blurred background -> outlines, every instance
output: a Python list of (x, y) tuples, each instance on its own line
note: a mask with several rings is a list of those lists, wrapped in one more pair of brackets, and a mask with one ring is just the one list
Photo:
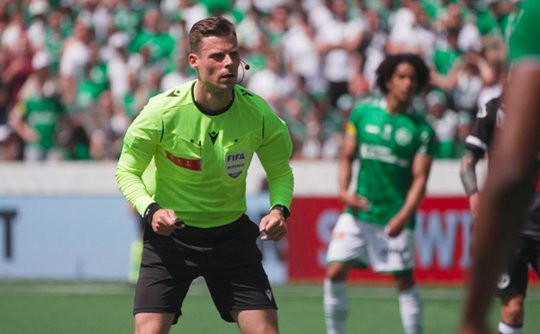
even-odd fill
[(515, 1), (465, 0), (133, 0), (32, 0), (14, 1), (0, 0), (0, 161), (59, 160), (115, 160), (118, 156), (124, 131), (152, 95), (193, 79), (195, 74), (187, 63), (187, 35), (194, 22), (209, 15), (224, 15), (236, 24), (241, 54), (251, 68), (239, 74), (240, 83), (264, 97), (288, 124), (294, 141), (294, 159), (335, 159), (339, 150), (343, 126), (352, 107), (359, 101), (378, 95), (374, 88), (374, 72), (386, 53), (411, 52), (420, 54), (431, 68), (431, 87), (415, 101), (415, 108), (424, 112), (435, 129), (442, 144), (437, 155), (439, 159), (457, 159), (463, 154), (463, 142), (478, 107), (499, 93), (504, 79), (506, 54), (505, 35), (516, 5)]

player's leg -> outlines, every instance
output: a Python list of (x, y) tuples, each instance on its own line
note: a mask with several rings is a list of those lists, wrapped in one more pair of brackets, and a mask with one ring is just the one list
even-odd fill
[(417, 334), (422, 333), (422, 315), (423, 307), (418, 288), (415, 283), (412, 270), (392, 275), (399, 292), (399, 302), (400, 314), (405, 334)]
[(522, 333), (524, 314), (524, 299), (525, 299), (523, 295), (513, 295), (515, 296), (501, 298), (501, 320), (498, 326), (499, 333), (504, 334), (520, 334)]
[(528, 281), (528, 253), (525, 240), (521, 238), (517, 249), (510, 260), (507, 271), (500, 276), (497, 285), (497, 294), (501, 302), (501, 319), (498, 326), (499, 333), (506, 334), (518, 334), (522, 333), (524, 314), (524, 302)]
[(252, 310), (230, 311), (231, 315), (238, 325), (238, 326), (242, 334), (278, 334), (278, 322), (277, 311), (273, 309), (259, 309), (257, 310)]
[(368, 254), (374, 271), (384, 273), (391, 273), (399, 293), (399, 305), (401, 318), (404, 331), (407, 334), (415, 334), (422, 333), (422, 323), (423, 307), (418, 288), (416, 286), (413, 273), (414, 261), (414, 235), (412, 230), (405, 229), (396, 237), (388, 237), (384, 231), (384, 226), (370, 224), (366, 230), (370, 231), (368, 241)]
[(328, 265), (324, 282), (324, 289), (323, 293), (324, 303), (325, 321), (327, 330), (327, 334), (341, 334), (345, 332), (346, 321), (349, 311), (349, 301), (347, 281), (347, 277), (352, 265), (345, 263), (335, 262)]
[(342, 214), (339, 218), (333, 231), (327, 254), (327, 262), (328, 262), (324, 284), (324, 302), (325, 321), (328, 334), (340, 334), (345, 332), (346, 321), (349, 310), (349, 304), (347, 280), (348, 275), (353, 266), (360, 258), (365, 249), (359, 224), (351, 214)]

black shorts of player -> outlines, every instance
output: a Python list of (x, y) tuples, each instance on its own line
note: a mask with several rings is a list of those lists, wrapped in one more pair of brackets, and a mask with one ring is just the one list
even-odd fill
[(523, 235), (521, 235), (514, 253), (511, 258), (508, 266), (506, 272), (501, 275), (497, 283), (497, 296), (502, 299), (518, 295), (526, 296), (526, 294), (528, 283), (528, 275), (529, 267), (533, 269), (540, 278), (540, 240)]
[(162, 236), (155, 233), (149, 225), (145, 226), (144, 245), (140, 273), (135, 292), (134, 313), (175, 313), (173, 324), (177, 323), (181, 313), (182, 304), (190, 285), (195, 278), (202, 276), (205, 280), (214, 303), (222, 318), (228, 322), (235, 322), (229, 312), (233, 310), (272, 309), (277, 308), (267, 276), (262, 266), (262, 255), (256, 243), (259, 232), (258, 226), (249, 220), (245, 214), (236, 221), (228, 225), (212, 228), (199, 228), (187, 226), (169, 236)]

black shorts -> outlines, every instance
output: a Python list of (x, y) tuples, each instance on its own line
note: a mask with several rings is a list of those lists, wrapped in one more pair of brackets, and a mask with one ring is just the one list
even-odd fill
[(502, 299), (518, 295), (526, 296), (526, 292), (528, 283), (528, 277), (529, 265), (540, 278), (540, 240), (521, 235), (515, 252), (511, 258), (506, 272), (501, 275), (497, 283), (497, 295)]
[(215, 305), (224, 321), (234, 322), (230, 314), (230, 310), (273, 309), (277, 308), (267, 276), (262, 265), (262, 255), (256, 243), (259, 233), (258, 226), (249, 220), (248, 216), (244, 215), (236, 221), (228, 225), (212, 228), (199, 228), (187, 226), (168, 237), (157, 235), (148, 224), (144, 234), (144, 246), (140, 274), (135, 293), (134, 313), (175, 313), (174, 323), (178, 322), (183, 301), (193, 280), (200, 276), (204, 277)]

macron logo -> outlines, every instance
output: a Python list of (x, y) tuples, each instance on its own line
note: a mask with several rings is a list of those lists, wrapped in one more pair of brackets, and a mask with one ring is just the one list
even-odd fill
[(272, 299), (272, 293), (270, 289), (267, 289), (266, 291), (265, 289), (265, 293), (269, 300), (272, 301), (273, 297)]
[(215, 142), (217, 138), (219, 133), (218, 133), (214, 131), (208, 133), (210, 137), (213, 144), (215, 144)]

